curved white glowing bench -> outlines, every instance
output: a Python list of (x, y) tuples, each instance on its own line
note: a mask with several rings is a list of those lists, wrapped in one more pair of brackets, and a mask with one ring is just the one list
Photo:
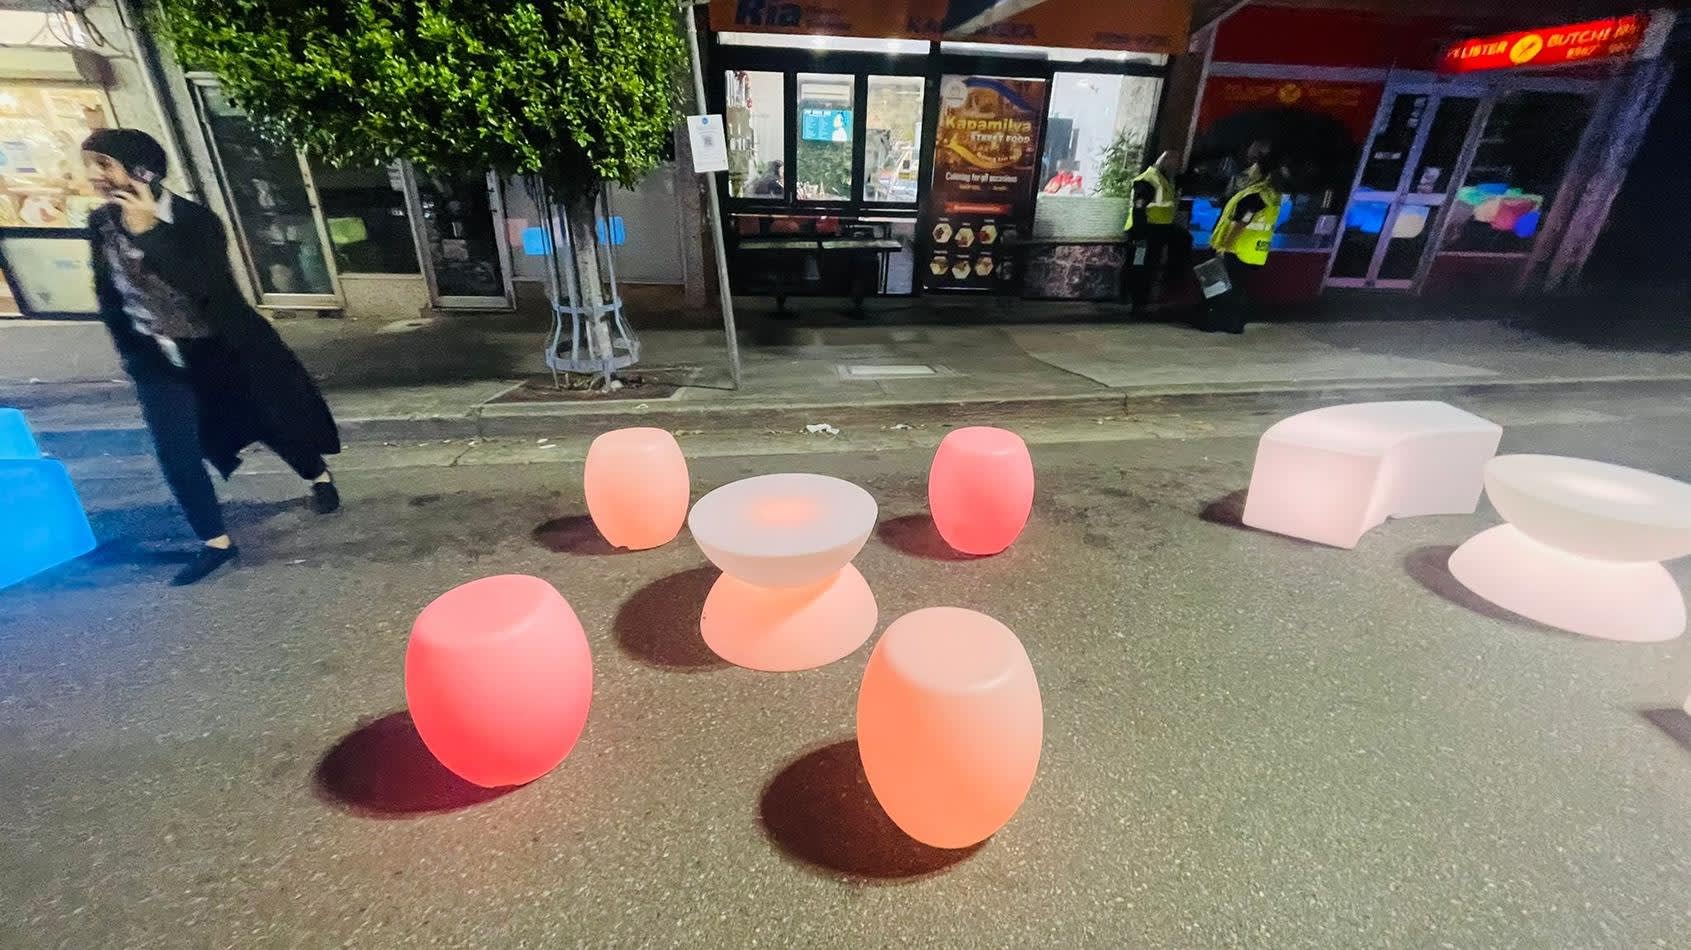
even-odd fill
[(874, 631), (879, 611), (868, 584), (850, 563), (864, 546), (877, 521), (878, 505), (864, 489), (836, 478), (810, 474), (778, 474), (745, 479), (711, 491), (694, 506), (687, 523), (698, 546), (723, 573), (707, 596), (701, 618), (701, 633), (707, 645), (722, 658), (741, 667), (769, 671), (792, 671), (825, 665), (856, 651)]
[(1287, 418), (1267, 429), (1259, 443), (1242, 522), (1255, 528), (1343, 548), (1353, 548), (1364, 533), (1391, 517), (1473, 513), (1482, 494), (1484, 465), (1495, 455), (1502, 431), (1499, 425), (1442, 402), (1411, 401), (1352, 404), (1318, 409)]
[(1485, 469), (1486, 493), (1507, 524), (1487, 530), (1464, 543), (1448, 562), (1452, 574), (1474, 593), (1517, 614), (1563, 630), (1604, 639), (1645, 642), (1673, 639), (1685, 631), (1687, 618), (1685, 598), (1661, 562), (1691, 555), (1691, 485), (1647, 472), (1596, 461), (1543, 455), (1514, 455), (1495, 458)]

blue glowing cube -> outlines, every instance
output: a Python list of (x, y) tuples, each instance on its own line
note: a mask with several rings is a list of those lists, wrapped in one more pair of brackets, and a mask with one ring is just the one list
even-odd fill
[(82, 505), (65, 467), (59, 461), (43, 459), (23, 415), (15, 409), (0, 409), (0, 588), (4, 588), (92, 551), (97, 544)]
[(32, 460), (41, 458), (40, 452), (25, 418), (19, 409), (0, 407), (0, 460)]

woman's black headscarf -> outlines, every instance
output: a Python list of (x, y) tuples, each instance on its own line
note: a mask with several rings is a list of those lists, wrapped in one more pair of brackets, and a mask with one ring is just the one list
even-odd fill
[(116, 128), (96, 130), (85, 139), (81, 146), (82, 150), (107, 155), (120, 163), (131, 172), (141, 168), (162, 179), (168, 169), (168, 159), (164, 148), (150, 135), (140, 130)]

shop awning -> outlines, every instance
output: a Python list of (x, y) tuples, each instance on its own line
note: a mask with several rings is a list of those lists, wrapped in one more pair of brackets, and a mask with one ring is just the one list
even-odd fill
[(1023, 45), (1170, 54), (1184, 53), (1192, 9), (1190, 0), (826, 0), (710, 0), (710, 23), (714, 30), (1004, 43)]
[[(1575, 22), (1586, 19), (1625, 15), (1639, 12), (1641, 5), (1635, 0), (1535, 0), (1527, 4), (1517, 0), (1256, 0), (1251, 5), (1367, 13), (1381, 16), (1436, 17), (1492, 23), (1499, 21), (1512, 22), (1523, 27), (1540, 23)], [(1247, 4), (1241, 0), (1192, 0), (1191, 31), (1196, 32)]]

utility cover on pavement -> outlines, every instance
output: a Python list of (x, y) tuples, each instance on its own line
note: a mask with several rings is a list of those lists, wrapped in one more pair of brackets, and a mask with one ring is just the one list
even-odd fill
[(938, 368), (925, 364), (836, 364), (840, 377), (847, 380), (863, 380), (930, 377), (943, 375)]

